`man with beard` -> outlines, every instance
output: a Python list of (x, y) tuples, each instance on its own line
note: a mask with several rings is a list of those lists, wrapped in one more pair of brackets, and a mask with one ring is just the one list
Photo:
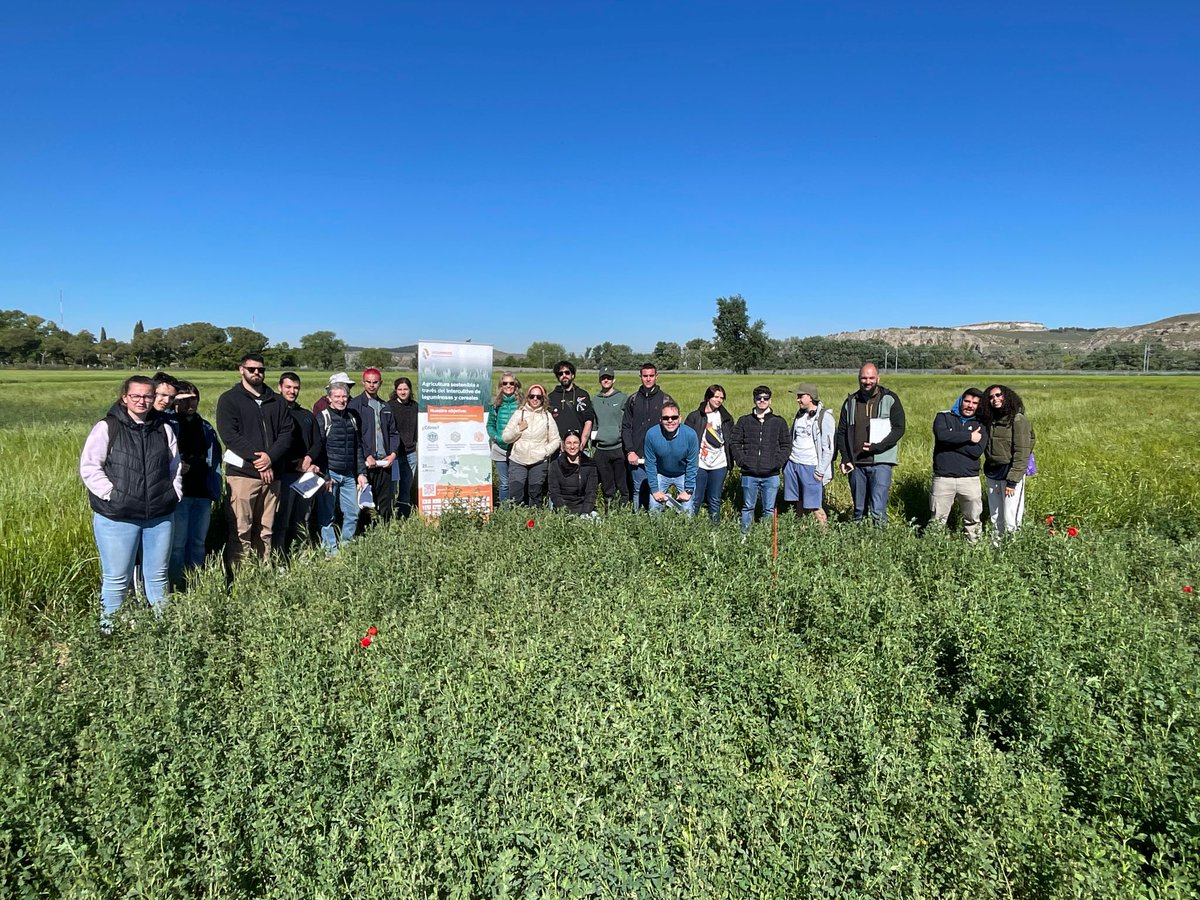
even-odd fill
[(899, 397), (893, 392), (879, 384), (879, 372), (874, 364), (866, 363), (859, 370), (859, 390), (849, 395), (843, 403), (837, 427), (836, 446), (842, 460), (840, 467), (842, 473), (849, 476), (849, 483), (854, 509), (854, 521), (861, 521), (867, 513), (878, 524), (885, 524), (887, 515), (887, 505), (894, 467), (898, 460), (898, 443), (906, 429), (905, 414)]
[(931, 491), (931, 523), (945, 527), (956, 499), (959, 504), (964, 530), (970, 543), (976, 543), (981, 533), (983, 504), (980, 480), (980, 460), (987, 445), (988, 433), (978, 417), (984, 393), (972, 387), (965, 390), (949, 410), (939, 412), (934, 419), (933, 475)]
[(561, 438), (565, 438), (568, 433), (574, 431), (580, 436), (582, 446), (586, 447), (596, 420), (596, 416), (590, 394), (575, 384), (576, 366), (569, 361), (563, 360), (555, 364), (554, 372), (559, 384), (549, 394), (547, 400), (547, 408), (554, 418)]
[(393, 518), (395, 493), (391, 470), (400, 448), (400, 438), (392, 410), (379, 394), (383, 376), (378, 368), (367, 368), (362, 373), (363, 393), (349, 401), (347, 408), (357, 413), (361, 426), (361, 437), (366, 459), (367, 479), (370, 484), (375, 507), (374, 515), (385, 521)]
[(226, 448), (226, 513), (230, 530), (226, 552), (227, 572), (230, 576), (245, 555), (252, 552), (265, 562), (269, 557), (280, 486), (278, 476), (291, 443), (294, 421), (282, 399), (265, 384), (265, 364), (262, 354), (248, 352), (239, 364), (240, 382), (219, 396), (216, 408), (217, 431)]
[(293, 437), (282, 467), (280, 497), (272, 539), (273, 549), (286, 558), (302, 531), (312, 506), (312, 498), (303, 497), (291, 487), (305, 474), (320, 471), (315, 461), (321, 458), (325, 438), (315, 416), (297, 402), (301, 387), (300, 376), (294, 372), (284, 372), (280, 377), (278, 384), (280, 392), (294, 421)]

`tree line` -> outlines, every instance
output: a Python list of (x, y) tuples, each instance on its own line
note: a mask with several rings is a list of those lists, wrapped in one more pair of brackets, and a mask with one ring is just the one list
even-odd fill
[[(1022, 370), (1083, 369), (1101, 371), (1140, 371), (1147, 363), (1144, 344), (1113, 344), (1082, 355), (1054, 343), (1031, 343), (979, 348), (953, 346), (949, 343), (892, 345), (880, 340), (844, 340), (818, 336), (771, 338), (762, 319), (750, 321), (746, 300), (737, 295), (717, 298), (712, 337), (695, 337), (683, 343), (659, 340), (650, 351), (635, 351), (630, 345), (603, 342), (574, 353), (555, 341), (534, 341), (524, 353), (499, 360), (500, 366), (548, 369), (564, 358), (585, 369), (606, 365), (628, 370), (650, 360), (661, 370), (691, 370), (854, 369), (867, 360), (881, 364), (898, 359), (901, 369), (960, 370), (987, 368)], [(128, 341), (110, 337), (102, 327), (98, 337), (86, 329), (73, 333), (44, 318), (17, 310), (0, 311), (0, 366), (64, 366), (148, 369), (233, 369), (247, 351), (263, 352), (270, 368), (342, 369), (349, 364), (385, 368), (411, 364), (411, 356), (381, 347), (353, 351), (332, 331), (316, 331), (301, 337), (297, 348), (283, 342), (272, 345), (266, 334), (240, 326), (217, 326), (203, 321), (147, 330), (139, 320)], [(1148, 363), (1150, 371), (1200, 371), (1200, 352), (1151, 342)]]

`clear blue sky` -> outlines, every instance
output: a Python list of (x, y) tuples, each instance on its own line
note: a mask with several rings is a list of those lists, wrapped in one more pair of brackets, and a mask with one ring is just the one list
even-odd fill
[(775, 338), (881, 326), (1021, 319), (1090, 327), (1133, 324), (1200, 309), (1200, 2), (652, 2), (191, 3), (7, 3), (0, 17), (4, 94), (0, 101), (0, 304), (58, 320), (58, 290), (65, 292), (66, 327), (127, 338), (137, 318), (151, 328), (198, 320), (257, 327), (277, 343), (328, 327), (354, 345), (390, 346), (422, 339), (473, 339), (520, 352), (534, 339), (557, 340), (573, 351), (607, 340), (645, 350), (658, 340), (711, 336), (715, 297), (741, 293)]

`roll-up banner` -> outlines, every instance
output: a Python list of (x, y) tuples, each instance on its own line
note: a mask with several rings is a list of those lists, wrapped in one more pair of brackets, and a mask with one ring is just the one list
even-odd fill
[(493, 347), (489, 345), (454, 342), (421, 341), (418, 345), (418, 483), (419, 511), (426, 516), (435, 517), (454, 506), (485, 513), (490, 513), (492, 500), (490, 449), (486, 429), (486, 410), (491, 398)]

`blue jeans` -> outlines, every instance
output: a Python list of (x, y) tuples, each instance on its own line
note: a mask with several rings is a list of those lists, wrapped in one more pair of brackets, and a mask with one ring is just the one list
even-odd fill
[(339, 543), (333, 522), (335, 497), (339, 504), (342, 514), (341, 544), (353, 539), (356, 532), (360, 512), (357, 499), (357, 483), (356, 476), (329, 472), (329, 477), (332, 484), (332, 490), (321, 489), (317, 494), (318, 523), (323, 547), (331, 555), (336, 554)]
[(698, 513), (703, 505), (707, 505), (710, 520), (714, 523), (719, 523), (722, 491), (727, 472), (727, 466), (709, 471), (698, 467), (697, 474), (696, 489), (693, 500), (693, 514)]
[[(676, 486), (677, 493), (684, 490), (686, 476), (682, 474), (678, 476), (666, 476), (659, 473), (657, 490), (669, 494), (668, 487)], [(652, 492), (649, 497), (650, 513), (655, 514), (661, 512), (664, 508), (668, 508), (669, 504), (657, 501)], [(692, 515), (693, 509), (692, 502), (684, 504), (687, 515)]]
[(108, 621), (119, 608), (131, 584), (134, 566), (139, 548), (142, 552), (142, 563), (147, 598), (152, 606), (158, 607), (164, 602), (168, 591), (168, 568), (172, 545), (173, 516), (169, 515), (146, 520), (115, 520), (93, 513), (93, 528), (102, 570), (101, 598), (103, 619)]
[(412, 490), (417, 462), (417, 452), (413, 451), (404, 455), (398, 455), (396, 463), (397, 477), (395, 488), (396, 496), (396, 510), (398, 515), (405, 518), (411, 516), (412, 510)]
[(649, 500), (650, 488), (644, 464), (631, 468), (632, 492), (632, 501), (635, 510), (648, 508), (651, 501)]
[(748, 532), (754, 521), (754, 514), (758, 500), (761, 494), (763, 517), (769, 515), (774, 508), (779, 487), (779, 475), (760, 477), (743, 475), (741, 479), (743, 498), (741, 513), (741, 526), (743, 533)]
[(502, 504), (510, 499), (509, 476), (509, 461), (507, 460), (494, 460), (497, 478), (497, 505)]
[(185, 572), (204, 566), (206, 555), (206, 543), (211, 519), (212, 501), (207, 498), (183, 497), (175, 511), (173, 521), (173, 535), (169, 569), (171, 585), (183, 586)]
[(874, 464), (865, 466), (856, 465), (849, 474), (849, 485), (854, 508), (854, 521), (861, 521), (867, 511), (876, 523), (885, 524), (887, 516), (887, 506), (894, 466), (886, 464)]

